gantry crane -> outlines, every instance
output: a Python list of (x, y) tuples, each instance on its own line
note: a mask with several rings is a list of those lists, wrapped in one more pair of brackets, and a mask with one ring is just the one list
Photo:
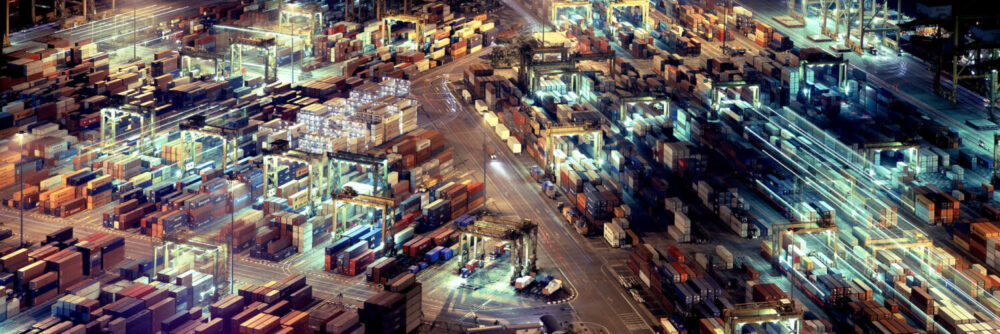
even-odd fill
[(900, 151), (909, 150), (913, 152), (908, 152), (909, 162), (910, 166), (919, 166), (919, 152), (920, 144), (915, 142), (904, 142), (894, 141), (892, 142), (876, 142), (863, 144), (863, 149), (865, 153), (866, 165), (867, 163), (866, 169), (871, 169), (875, 163), (875, 155), (884, 151)]
[(725, 333), (738, 333), (741, 325), (752, 323), (781, 322), (789, 322), (795, 327), (789, 330), (793, 333), (799, 333), (801, 328), (801, 322), (804, 312), (796, 304), (795, 299), (783, 299), (779, 301), (763, 302), (758, 302), (734, 305), (733, 309), (723, 309), (723, 316), (725, 323)]
[(847, 80), (848, 60), (842, 56), (837, 59), (828, 60), (824, 61), (810, 62), (806, 60), (799, 60), (799, 86), (801, 87), (805, 85), (805, 83), (811, 83), (812, 79), (807, 75), (807, 70), (812, 67), (835, 66), (837, 67), (837, 87), (842, 90), (846, 89)]
[[(537, 78), (541, 76), (555, 74), (571, 73), (570, 88), (575, 91), (579, 89), (581, 79), (575, 64), (581, 61), (608, 61), (610, 75), (613, 80), (616, 76), (614, 64), (615, 56), (614, 51), (587, 53), (571, 53), (568, 48), (559, 46), (550, 47), (526, 45), (519, 50), (520, 58), (518, 80), (521, 85), (529, 91), (534, 91), (539, 83)], [(559, 59), (552, 61), (546, 60), (546, 56), (557, 55)], [(536, 60), (537, 56), (541, 58)]]
[(101, 108), (101, 144), (102, 150), (116, 150), (116, 139), (118, 135), (118, 127), (119, 123), (126, 119), (131, 120), (135, 118), (139, 119), (139, 148), (136, 152), (137, 154), (146, 148), (146, 136), (151, 144), (155, 139), (156, 131), (156, 116), (153, 108), (149, 107), (141, 107), (129, 104), (119, 108)]
[(560, 9), (579, 8), (584, 8), (586, 11), (586, 15), (583, 21), (583, 27), (585, 28), (593, 16), (593, 4), (589, 1), (582, 1), (568, 0), (566, 1), (553, 1), (549, 9), (550, 11), (550, 20), (551, 24), (556, 24), (558, 20), (558, 12)]
[(467, 226), (452, 226), (453, 229), (463, 234), (459, 242), (460, 246), (458, 257), (461, 264), (473, 259), (479, 259), (487, 254), (487, 240), (501, 240), (511, 243), (511, 264), (514, 268), (512, 273), (511, 282), (519, 277), (526, 276), (537, 270), (537, 248), (538, 226), (527, 219), (519, 220), (510, 220), (489, 216), (485, 216), (476, 218), (473, 223)]
[(656, 104), (660, 104), (663, 110), (663, 115), (670, 117), (670, 106), (671, 100), (666, 94), (652, 94), (654, 95), (625, 97), (621, 98), (619, 109), (618, 121), (622, 121), (626, 119), (626, 114), (628, 107), (639, 103)]
[(387, 190), (386, 184), (388, 179), (388, 165), (386, 156), (379, 156), (341, 151), (326, 154), (330, 164), (330, 169), (333, 175), (331, 189), (338, 193), (344, 185), (341, 178), (344, 170), (343, 168), (345, 164), (354, 164), (364, 166), (373, 169), (372, 174), (374, 190), (372, 194), (384, 194)]
[[(193, 141), (188, 142), (186, 134), (191, 136), (195, 135), (216, 137), (221, 139), (223, 143), (222, 152), (222, 166), (221, 171), (225, 172), (228, 167), (230, 160), (234, 166), (238, 160), (237, 139), (238, 129), (217, 125), (207, 124), (206, 119), (204, 115), (194, 115), (181, 122), (178, 126), (181, 132), (180, 138), (184, 152), (184, 161), (188, 157), (194, 157), (193, 147)], [(186, 167), (183, 160), (180, 167)]]
[(232, 73), (242, 73), (243, 69), (243, 52), (245, 48), (252, 48), (265, 51), (265, 73), (264, 78), (265, 82), (269, 83), (277, 81), (277, 56), (276, 41), (274, 36), (266, 36), (268, 37), (257, 38), (239, 37), (230, 39), (230, 56)]
[[(826, 237), (827, 246), (834, 250), (834, 257), (832, 266), (837, 268), (837, 263), (836, 258), (839, 257), (839, 244), (837, 238), (838, 229), (835, 224), (825, 225), (814, 223), (792, 222), (794, 223), (778, 224), (772, 226), (771, 241), (774, 254), (779, 254), (784, 248), (781, 236), (784, 233), (790, 233), (794, 235), (823, 233)], [(777, 255), (775, 258), (779, 258)]]
[[(840, 33), (841, 23), (846, 20), (846, 10), (841, 8), (842, 0), (819, 0), (821, 8), (820, 31), (821, 36), (834, 40), (840, 39)], [(834, 30), (829, 29), (827, 23), (831, 18), (831, 14), (834, 22)]]
[(610, 23), (613, 18), (613, 12), (615, 8), (630, 7), (639, 7), (641, 11), (642, 21), (641, 23), (643, 28), (648, 29), (652, 27), (649, 7), (651, 3), (647, 0), (610, 0), (605, 6), (605, 19)]
[(279, 15), (279, 27), (285, 27), (291, 29), (296, 27), (293, 22), (295, 18), (300, 17), (305, 18), (309, 26), (309, 39), (311, 40), (312, 36), (320, 34), (323, 28), (323, 12), (315, 3), (310, 3), (304, 6), (298, 5), (284, 5)]
[(908, 235), (900, 238), (867, 240), (865, 247), (869, 249), (873, 258), (880, 251), (899, 249), (906, 252), (917, 252), (922, 263), (928, 262), (930, 249), (933, 247), (933, 243), (923, 235), (918, 233), (908, 233)]
[[(846, 34), (844, 38), (845, 47), (859, 54), (863, 54), (866, 48), (865, 38), (868, 33), (881, 33), (882, 43), (897, 52), (901, 51), (898, 44), (901, 28), (897, 23), (890, 23), (888, 14), (889, 0), (843, 0), (846, 4), (840, 7), (843, 11), (842, 15), (838, 15), (836, 24), (844, 24), (846, 28)], [(901, 12), (901, 0), (897, 0), (897, 22)], [(858, 42), (854, 42), (852, 38), (852, 31), (857, 31)], [(875, 7), (866, 17), (866, 10), (866, 6)], [(887, 39), (886, 33), (894, 32), (894, 39)], [(856, 20), (858, 22), (856, 29), (851, 30)], [(877, 23), (876, 19), (880, 19), (881, 23)], [(878, 47), (873, 44), (873, 48)]]
[(277, 175), (281, 163), (288, 162), (300, 163), (309, 166), (309, 172), (307, 178), (307, 182), (309, 186), (307, 201), (308, 205), (311, 207), (326, 194), (330, 192), (329, 183), (324, 181), (324, 176), (328, 175), (325, 170), (326, 166), (324, 156), (295, 150), (289, 150), (281, 153), (273, 152), (263, 156), (264, 186), (264, 194), (268, 194), (268, 190), (273, 187), (281, 186), (278, 182)]
[(413, 24), (415, 26), (416, 34), (416, 45), (423, 45), (425, 24), (423, 18), (417, 16), (404, 14), (389, 14), (382, 19), (383, 25), (386, 31), (384, 40), (386, 44), (391, 43), (391, 36), (392, 32), (391, 27), (394, 22), (405, 22)]
[(345, 187), (340, 191), (331, 194), (334, 202), (333, 209), (333, 240), (337, 240), (346, 229), (346, 221), (341, 221), (337, 212), (339, 204), (347, 204), (360, 206), (373, 209), (380, 210), (381, 214), (379, 225), (381, 229), (381, 244), (386, 254), (395, 248), (393, 237), (395, 237), (393, 232), (394, 228), (395, 203), (393, 199), (383, 197), (359, 194), (349, 187)]
[(211, 60), (214, 62), (214, 68), (215, 72), (213, 74), (215, 80), (220, 80), (226, 77), (224, 65), (225, 56), (187, 46), (184, 46), (179, 52), (182, 58), (182, 71), (189, 76), (193, 75), (192, 71), (191, 58)]
[(715, 81), (711, 82), (711, 112), (712, 119), (718, 119), (718, 113), (722, 96), (719, 91), (728, 88), (738, 89), (746, 87), (750, 89), (752, 95), (750, 103), (756, 108), (760, 108), (760, 101), (759, 97), (760, 85), (759, 83), (753, 83), (743, 80), (738, 80), (736, 81)]
[(554, 140), (558, 137), (578, 135), (593, 135), (594, 149), (594, 159), (600, 161), (602, 157), (603, 137), (603, 132), (601, 124), (590, 122), (585, 123), (558, 125), (548, 125), (543, 131), (543, 135), (545, 139), (545, 157), (544, 162), (546, 174), (550, 174), (555, 170), (554, 161)]

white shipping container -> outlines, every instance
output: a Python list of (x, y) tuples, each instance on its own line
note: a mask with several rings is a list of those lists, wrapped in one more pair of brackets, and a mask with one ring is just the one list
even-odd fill
[(482, 100), (475, 100), (474, 102), (474, 106), (477, 111), (481, 112), (485, 112), (488, 110), (486, 102)]
[(493, 113), (491, 112), (488, 112), (484, 113), (484, 119), (488, 125), (492, 127), (496, 127), (499, 123), (498, 117)]
[(622, 246), (622, 242), (625, 237), (625, 233), (623, 229), (618, 225), (614, 223), (604, 223), (604, 235), (605, 239), (612, 248), (617, 248)]
[(513, 137), (509, 137), (506, 141), (508, 146), (512, 153), (516, 155), (521, 153), (521, 144), (517, 139)]
[(510, 136), (510, 132), (504, 124), (497, 124), (496, 127), (495, 131), (498, 136), (499, 136), (501, 140), (505, 140)]
[(679, 211), (674, 211), (674, 222), (673, 226), (678, 226), (676, 227), (688, 229), (692, 226), (691, 225), (690, 219), (683, 213)]

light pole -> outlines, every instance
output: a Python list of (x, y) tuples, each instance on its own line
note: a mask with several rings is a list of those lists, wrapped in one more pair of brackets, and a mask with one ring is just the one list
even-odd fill
[[(230, 215), (231, 223), (230, 249), (229, 262), (229, 268), (230, 274), (229, 276), (230, 294), (234, 294), (235, 292), (234, 270), (235, 242), (235, 197), (234, 195), (230, 197), (231, 205)], [(227, 175), (228, 181), (228, 187), (232, 190), (234, 182), (234, 175)]]
[(23, 183), (23, 151), (24, 131), (20, 131), (17, 135), (17, 139), (19, 144), (19, 156), (18, 163), (16, 167), (19, 178), (19, 184), (20, 200), (18, 201), (20, 226), (20, 246), (23, 247), (24, 243), (24, 221), (23, 217), (24, 209), (24, 203), (25, 197), (23, 191), (24, 190)]

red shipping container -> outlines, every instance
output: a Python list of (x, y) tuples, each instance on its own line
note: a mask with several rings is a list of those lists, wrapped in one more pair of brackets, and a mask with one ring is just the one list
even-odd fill
[(360, 255), (350, 260), (347, 275), (354, 276), (365, 270), (368, 265), (374, 261), (374, 250), (369, 249)]
[(669, 255), (676, 261), (680, 263), (685, 263), (685, 256), (683, 252), (678, 249), (675, 245), (672, 245), (668, 247), (668, 255)]

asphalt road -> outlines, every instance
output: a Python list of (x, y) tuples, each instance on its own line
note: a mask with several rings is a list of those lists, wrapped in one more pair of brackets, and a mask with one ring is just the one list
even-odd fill
[[(498, 159), (488, 163), (485, 169), (488, 176), (486, 184), (487, 209), (504, 216), (530, 219), (540, 225), (539, 250), (539, 265), (542, 271), (557, 277), (563, 277), (578, 294), (570, 303), (579, 318), (603, 325), (612, 333), (636, 333), (651, 332), (650, 328), (640, 317), (641, 312), (621, 290), (616, 277), (609, 274), (607, 268), (609, 260), (617, 260), (597, 252), (592, 246), (594, 239), (584, 238), (565, 224), (553, 201), (542, 195), (538, 184), (530, 176), (530, 167), (537, 163), (527, 155), (516, 156), (510, 153), (506, 145), (470, 106), (460, 101), (460, 97), (448, 98), (446, 80), (459, 82), (455, 87), (461, 85), (461, 70), (479, 59), (467, 56), (446, 69), (424, 75), (413, 81), (413, 96), (421, 101), (427, 116), (421, 114), (421, 127), (431, 127), (445, 133), (449, 145), (454, 148), (456, 169), (475, 171), (474, 178), (482, 179), (484, 159), (483, 138), (496, 149)], [(514, 323), (519, 319), (530, 321), (537, 319), (537, 312), (525, 313), (513, 312), (507, 320)]]

